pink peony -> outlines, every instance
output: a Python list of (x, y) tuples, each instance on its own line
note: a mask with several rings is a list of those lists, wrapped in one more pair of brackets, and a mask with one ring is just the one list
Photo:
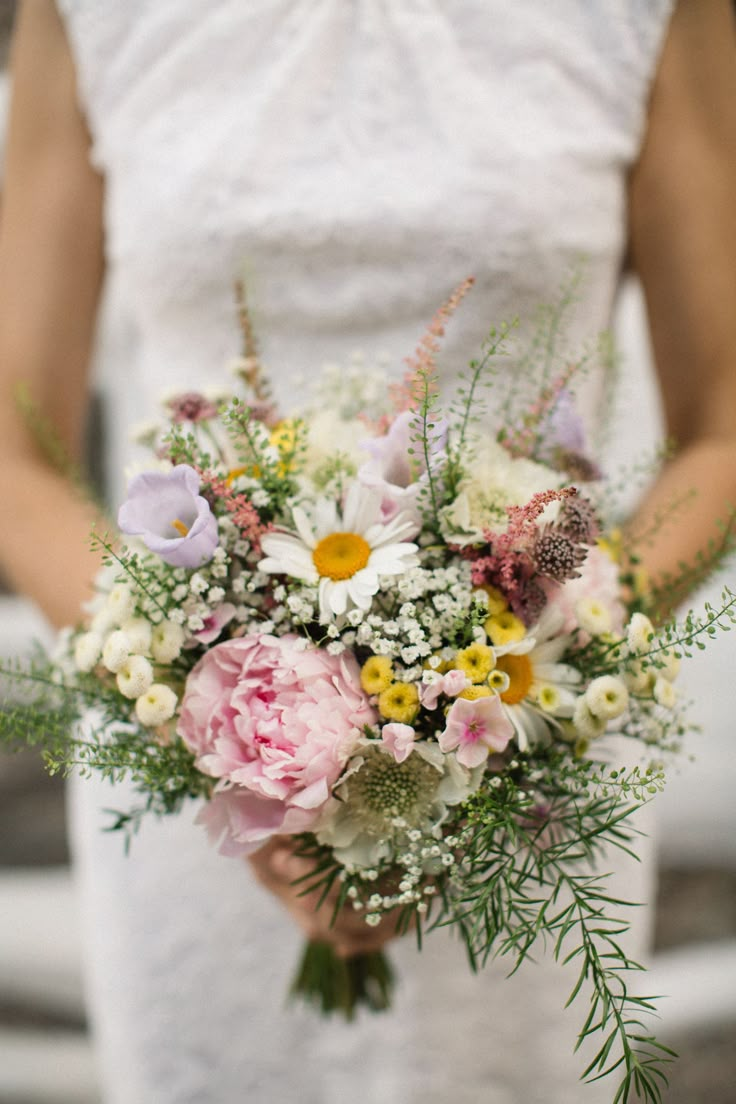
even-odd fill
[(177, 732), (196, 756), (197, 768), (220, 780), (215, 794), (199, 816), (213, 838), (222, 840), (220, 851), (237, 856), (254, 850), (273, 834), (307, 831), (315, 824), (366, 725), (374, 724), (376, 715), (361, 688), (358, 664), (349, 652), (336, 658), (317, 648), (305, 648), (295, 636), (250, 635), (220, 643), (208, 651), (189, 674)]

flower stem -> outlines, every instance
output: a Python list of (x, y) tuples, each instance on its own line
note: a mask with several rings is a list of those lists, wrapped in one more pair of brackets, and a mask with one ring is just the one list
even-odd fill
[(340, 1014), (348, 1021), (352, 1021), (358, 1009), (363, 1006), (373, 1013), (389, 1010), (396, 978), (384, 952), (376, 951), (345, 958), (339, 957), (331, 945), (325, 942), (311, 941), (306, 944), (300, 964), (290, 990), (290, 1000), (311, 1004), (323, 1015)]

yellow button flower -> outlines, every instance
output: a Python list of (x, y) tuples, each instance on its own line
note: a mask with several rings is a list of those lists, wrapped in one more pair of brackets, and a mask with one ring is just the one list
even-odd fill
[(406, 724), (410, 724), (415, 717), (419, 706), (419, 698), (417, 688), (412, 684), (408, 683), (394, 682), (379, 694), (378, 707), (381, 714), (384, 718)]
[(453, 667), (461, 671), (469, 678), (472, 683), (481, 683), (485, 681), (495, 665), (495, 654), (492, 648), (480, 642), (476, 642), (458, 652), (453, 662)]
[(391, 685), (393, 676), (393, 666), (390, 658), (386, 656), (371, 656), (362, 667), (360, 677), (361, 685), (364, 691), (370, 695), (379, 694)]
[(487, 685), (472, 685), (461, 692), (457, 697), (472, 701), (482, 698), (491, 696), (493, 692)]
[(509, 610), (488, 618), (485, 624), (485, 630), (494, 646), (499, 647), (522, 640), (526, 634), (526, 629), (522, 621)]

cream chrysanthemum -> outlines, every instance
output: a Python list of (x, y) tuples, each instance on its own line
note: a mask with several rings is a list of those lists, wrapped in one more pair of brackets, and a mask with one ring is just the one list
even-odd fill
[(388, 522), (381, 521), (381, 495), (357, 482), (350, 485), (341, 514), (335, 501), (323, 499), (317, 501), (312, 518), (300, 506), (293, 507), (292, 514), (296, 532), (277, 532), (266, 534), (261, 543), (266, 557), (257, 566), (266, 573), (288, 575), (319, 586), (320, 617), (326, 622), (352, 608), (370, 609), (372, 597), (378, 592), (381, 577), (400, 575), (417, 564), (417, 546), (406, 539), (417, 533), (417, 524), (401, 512)]

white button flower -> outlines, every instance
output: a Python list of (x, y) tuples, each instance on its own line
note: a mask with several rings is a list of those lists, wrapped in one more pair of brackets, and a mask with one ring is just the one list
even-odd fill
[(372, 596), (378, 592), (380, 577), (400, 575), (417, 564), (417, 545), (406, 540), (417, 533), (417, 523), (402, 512), (385, 523), (381, 517), (381, 495), (357, 482), (350, 485), (341, 514), (335, 501), (318, 499), (311, 518), (301, 506), (294, 507), (292, 514), (296, 532), (268, 533), (261, 542), (266, 558), (257, 565), (261, 571), (272, 574), (285, 574), (319, 586), (320, 617), (324, 622), (343, 614), (350, 608), (370, 609)]
[(173, 717), (177, 703), (177, 696), (171, 688), (161, 683), (153, 683), (145, 693), (136, 700), (135, 712), (140, 723), (147, 727), (156, 727), (164, 723)]

